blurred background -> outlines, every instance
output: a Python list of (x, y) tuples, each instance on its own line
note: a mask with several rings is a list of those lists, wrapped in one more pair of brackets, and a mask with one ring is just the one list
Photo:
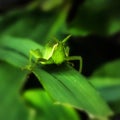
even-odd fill
[[(88, 78), (92, 76), (98, 69), (99, 76), (100, 75), (106, 75), (103, 71), (99, 73), (99, 68), (104, 65), (108, 63), (112, 64), (112, 62), (116, 60), (120, 60), (120, 0), (0, 0), (0, 15), (1, 13), (0, 22), (0, 30), (1, 34), (8, 34), (19, 37), (32, 39), (39, 43), (44, 44), (44, 39), (46, 42), (49, 38), (54, 36), (62, 40), (66, 35), (71, 34), (72, 36), (68, 43), (70, 47), (70, 55), (74, 55), (82, 56), (83, 60), (83, 69), (82, 74)], [(120, 96), (115, 105), (111, 103), (110, 104), (116, 112), (116, 114), (114, 117), (115, 120), (120, 120)], [(33, 79), (35, 79), (33, 75), (32, 78), (26, 85), (25, 88), (38, 87), (40, 86), (38, 82)], [(120, 66), (120, 62), (115, 66), (113, 65), (111, 69), (107, 68), (107, 72), (109, 70), (114, 73), (118, 72), (117, 76), (112, 76), (120, 78), (120, 68), (117, 66)], [(74, 62), (76, 70), (79, 67), (77, 62)], [(119, 111), (116, 107), (116, 104), (119, 106)]]

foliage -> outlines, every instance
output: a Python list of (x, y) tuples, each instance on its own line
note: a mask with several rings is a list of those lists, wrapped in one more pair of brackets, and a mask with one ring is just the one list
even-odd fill
[[(74, 6), (74, 2), (69, 0), (65, 2), (62, 0), (57, 0), (57, 2), (50, 2), (50, 0), (46, 0), (46, 2), (38, 1), (32, 2), (25, 7), (5, 13), (0, 16), (0, 84), (0, 93), (1, 97), (0, 106), (1, 106), (0, 113), (0, 120), (41, 120), (55, 119), (59, 120), (63, 119), (64, 120), (70, 119), (71, 120), (82, 120), (82, 112), (84, 111), (90, 120), (94, 119), (101, 120), (109, 120), (111, 115), (112, 116), (115, 114), (120, 113), (120, 109), (115, 106), (120, 106), (120, 78), (120, 70), (119, 72), (120, 64), (120, 59), (108, 62), (102, 65), (98, 68), (94, 70), (93, 74), (87, 77), (73, 68), (69, 63), (65, 62), (59, 65), (52, 64), (48, 65), (37, 64), (31, 71), (24, 69), (28, 63), (30, 50), (40, 49), (42, 52), (46, 42), (47, 43), (53, 36), (61, 40), (70, 33), (73, 38), (77, 36), (86, 36), (89, 34), (96, 34), (108, 36), (114, 34), (120, 30), (119, 25), (120, 23), (118, 18), (119, 16), (118, 12), (120, 7), (118, 7), (119, 1), (113, 4), (112, 1), (94, 0), (90, 2), (87, 0), (81, 4), (78, 4), (78, 8), (77, 12), (72, 20), (68, 21), (70, 12), (72, 7)], [(34, 74), (43, 88), (40, 87), (35, 89), (32, 86), (30, 89), (24, 88), (28, 79), (30, 74)], [(76, 109), (80, 111), (80, 116), (77, 112)], [(71, 42), (72, 38), (68, 41)], [(116, 7), (116, 10), (113, 9)]]

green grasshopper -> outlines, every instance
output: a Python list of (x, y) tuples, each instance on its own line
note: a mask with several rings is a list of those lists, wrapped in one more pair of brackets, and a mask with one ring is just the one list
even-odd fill
[(64, 39), (61, 41), (57, 40), (59, 39), (54, 38), (54, 40), (48, 42), (45, 47), (43, 53), (41, 53), (41, 51), (39, 49), (31, 50), (30, 49), (29, 65), (28, 64), (27, 69), (31, 70), (32, 66), (32, 57), (36, 58), (35, 59), (35, 63), (48, 64), (57, 64), (57, 65), (61, 64), (66, 61), (79, 60), (80, 64), (79, 69), (80, 73), (82, 70), (82, 57), (80, 56), (69, 56), (69, 47), (67, 46), (66, 45), (67, 40), (69, 39), (71, 35), (68, 36)]

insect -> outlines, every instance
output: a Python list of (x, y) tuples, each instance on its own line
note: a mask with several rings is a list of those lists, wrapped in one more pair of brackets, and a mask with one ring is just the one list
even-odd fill
[(26, 67), (29, 69), (33, 68), (32, 67), (32, 59), (34, 56), (35, 62), (35, 63), (46, 64), (56, 64), (58, 65), (66, 61), (78, 60), (79, 62), (79, 70), (81, 73), (82, 69), (82, 57), (80, 56), (69, 56), (69, 48), (66, 44), (67, 40), (69, 39), (71, 35), (69, 35), (61, 41), (57, 40), (59, 39), (54, 38), (54, 40), (49, 41), (45, 46), (43, 53), (38, 49), (32, 50), (30, 50), (29, 65)]

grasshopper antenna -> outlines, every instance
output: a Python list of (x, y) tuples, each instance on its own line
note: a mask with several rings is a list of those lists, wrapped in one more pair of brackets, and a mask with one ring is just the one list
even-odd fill
[(62, 40), (62, 43), (65, 43), (71, 36), (72, 35), (68, 35), (65, 39)]

